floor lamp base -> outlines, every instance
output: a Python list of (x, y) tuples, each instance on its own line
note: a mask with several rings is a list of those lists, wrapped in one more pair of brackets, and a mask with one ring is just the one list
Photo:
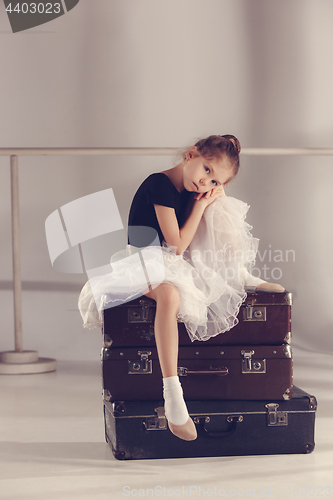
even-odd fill
[(38, 358), (38, 351), (24, 351), (20, 352), (12, 351), (8, 351), (4, 352), (0, 352), (0, 374), (35, 374), (56, 371), (56, 360), (51, 358)]

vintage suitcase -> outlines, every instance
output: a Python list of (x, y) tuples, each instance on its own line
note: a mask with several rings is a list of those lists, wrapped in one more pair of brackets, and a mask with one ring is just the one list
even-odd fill
[[(178, 371), (183, 389), (185, 400), (237, 399), (255, 400), (259, 399), (263, 400), (271, 398), (279, 400), (290, 399), (292, 392), (292, 360), (291, 347), (287, 344), (276, 346), (222, 346), (205, 345), (203, 341), (199, 345), (183, 346), (179, 347)], [(162, 377), (156, 347), (147, 349), (130, 347), (118, 348), (112, 346), (102, 349), (102, 370), (104, 394), (110, 401), (123, 400), (127, 401), (144, 400), (157, 400), (162, 398)]]
[(311, 453), (314, 448), (314, 428), (317, 403), (315, 397), (294, 386), (293, 398), (285, 402), (272, 399), (265, 401), (193, 401), (188, 403), (188, 410), (197, 427), (198, 436), (195, 441), (186, 442), (174, 436), (168, 429), (162, 401), (128, 402), (104, 402), (105, 435), (116, 459), (131, 459), (204, 457), (242, 455), (253, 455)]
[[(247, 295), (238, 315), (239, 323), (229, 331), (212, 338), (203, 343), (213, 345), (239, 345), (246, 344), (277, 345), (290, 342), (291, 334), (291, 305), (292, 297), (290, 292), (277, 293), (257, 292), (252, 292)], [(144, 296), (116, 307), (104, 309), (103, 332), (105, 346), (121, 347), (130, 346), (139, 347), (155, 346), (154, 331), (155, 301)], [(184, 324), (179, 322), (178, 326), (179, 334), (179, 345), (184, 345), (202, 344), (200, 341), (191, 342)]]

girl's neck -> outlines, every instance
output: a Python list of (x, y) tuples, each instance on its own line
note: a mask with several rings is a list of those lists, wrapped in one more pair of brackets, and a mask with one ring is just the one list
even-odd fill
[(181, 163), (176, 166), (170, 169), (161, 172), (168, 176), (171, 181), (175, 187), (180, 193), (184, 190), (183, 177), (183, 163)]

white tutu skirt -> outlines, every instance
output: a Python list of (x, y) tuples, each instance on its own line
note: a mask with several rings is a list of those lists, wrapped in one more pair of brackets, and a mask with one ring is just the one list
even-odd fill
[(259, 240), (252, 237), (250, 232), (252, 228), (245, 220), (249, 206), (243, 202), (232, 197), (222, 196), (206, 208), (196, 233), (188, 249), (182, 255), (177, 255), (174, 248), (169, 246), (164, 241), (163, 246), (151, 246), (141, 249), (128, 245), (125, 250), (111, 257), (111, 272), (90, 278), (81, 291), (78, 306), (86, 328), (101, 327), (103, 309), (113, 307), (143, 295), (149, 291), (149, 286), (154, 288), (163, 282), (176, 286), (180, 296), (180, 304), (177, 319), (185, 324), (190, 340), (205, 340), (229, 330), (238, 323), (237, 315), (240, 307), (246, 296), (245, 287), (254, 287), (265, 282), (251, 275), (251, 270), (255, 263)]

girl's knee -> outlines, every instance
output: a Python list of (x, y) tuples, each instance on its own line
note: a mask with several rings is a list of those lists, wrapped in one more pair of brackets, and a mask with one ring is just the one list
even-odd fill
[(157, 295), (157, 303), (163, 304), (165, 306), (173, 307), (178, 308), (179, 306), (179, 292), (177, 288), (175, 286), (167, 284), (162, 284), (158, 287), (159, 289)]

